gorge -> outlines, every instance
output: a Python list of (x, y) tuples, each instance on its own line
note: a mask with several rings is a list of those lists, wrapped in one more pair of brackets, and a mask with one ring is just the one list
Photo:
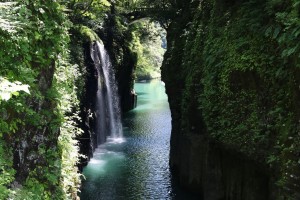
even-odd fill
[[(204, 0), (120, 0), (24, 1), (18, 0), (0, 2), (0, 199), (189, 199), (214, 200), (296, 200), (300, 198), (300, 132), (299, 120), (300, 80), (299, 76), (300, 34), (300, 0), (279, 1), (275, 0)], [(159, 76), (161, 63), (161, 80), (146, 80)]]

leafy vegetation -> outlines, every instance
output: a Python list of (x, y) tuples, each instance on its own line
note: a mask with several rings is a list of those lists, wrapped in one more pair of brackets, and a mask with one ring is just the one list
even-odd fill
[(2, 49), (0, 53), (1, 98), (0, 105), (0, 144), (1, 165), (0, 184), (0, 199), (63, 199), (76, 196), (79, 182), (76, 164), (78, 155), (74, 138), (79, 131), (74, 123), (77, 114), (69, 109), (77, 105), (73, 80), (80, 77), (76, 71), (76, 66), (71, 66), (67, 63), (68, 51), (68, 29), (70, 25), (65, 13), (65, 6), (54, 1), (20, 1), (18, 2), (8, 2), (0, 4), (1, 13), (0, 18), (1, 27), (0, 32), (0, 41)]
[(299, 167), (299, 121), (299, 109), (297, 105), (299, 98), (299, 41), (299, 1), (283, 1), (268, 0), (263, 2), (254, 0), (241, 2), (233, 1), (220, 2), (211, 0), (200, 3), (198, 7), (185, 8), (182, 15), (172, 23), (168, 33), (169, 49), (166, 54), (163, 69), (163, 76), (170, 88), (178, 86), (178, 98), (173, 99), (171, 103), (180, 107), (177, 118), (181, 120), (179, 130), (184, 134), (206, 134), (214, 141), (218, 142), (227, 148), (236, 151), (269, 167), (273, 173), (278, 185), (284, 191), (282, 195), (293, 199), (300, 187), (298, 178), (300, 174)]
[(135, 72), (137, 79), (148, 79), (160, 77), (160, 67), (162, 63), (163, 55), (165, 51), (162, 46), (162, 42), (164, 38), (164, 31), (160, 28), (159, 24), (153, 22), (147, 21), (138, 22), (131, 25), (132, 40), (131, 47), (132, 51), (137, 55), (137, 66)]
[(57, 87), (61, 97), (60, 99), (59, 108), (61, 114), (64, 118), (63, 122), (60, 128), (60, 134), (58, 138), (58, 146), (62, 154), (61, 169), (62, 167), (61, 174), (62, 176), (61, 181), (62, 187), (64, 191), (64, 199), (76, 199), (77, 195), (80, 185), (80, 175), (78, 172), (77, 163), (78, 165), (80, 155), (78, 153), (78, 142), (75, 137), (79, 135), (83, 132), (78, 127), (77, 121), (81, 120), (79, 116), (79, 100), (77, 96), (77, 90), (76, 83), (78, 79), (84, 79), (77, 65), (72, 65), (66, 60), (60, 60), (60, 64), (56, 71), (55, 76), (55, 80), (57, 80)]
[(29, 87), (28, 85), (25, 85), (20, 82), (16, 81), (17, 82), (11, 82), (4, 78), (0, 78), (0, 101), (4, 100), (5, 101), (9, 100), (12, 96), (17, 96), (19, 95), (19, 91), (23, 91), (29, 94), (30, 94)]

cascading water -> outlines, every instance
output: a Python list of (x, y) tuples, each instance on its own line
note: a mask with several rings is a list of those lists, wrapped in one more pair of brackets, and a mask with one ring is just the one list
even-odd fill
[(122, 132), (121, 115), (117, 84), (115, 78), (113, 69), (108, 55), (104, 47), (104, 45), (97, 41), (91, 45), (91, 57), (93, 61), (96, 68), (97, 74), (98, 83), (97, 87), (98, 87), (96, 99), (96, 120), (95, 129), (97, 140), (97, 145), (105, 142), (107, 137), (109, 136), (113, 139), (122, 138)]

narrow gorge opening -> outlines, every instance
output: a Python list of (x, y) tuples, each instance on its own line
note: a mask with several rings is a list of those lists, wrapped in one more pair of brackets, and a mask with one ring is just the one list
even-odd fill
[(112, 67), (109, 55), (107, 54), (102, 41), (93, 42), (90, 49), (91, 58), (95, 68), (95, 74), (97, 77), (97, 87), (95, 107), (95, 128), (96, 142), (93, 142), (94, 148), (93, 154), (86, 167), (82, 168), (85, 179), (82, 183), (80, 198), (84, 200), (101, 199), (140, 199), (144, 198), (151, 199), (197, 199), (196, 197), (182, 190), (172, 176), (169, 166), (169, 160), (171, 124), (171, 115), (168, 100), (165, 91), (165, 85), (161, 80), (160, 70), (166, 45), (165, 31), (160, 27), (158, 23), (145, 19), (132, 23), (133, 43), (136, 45), (131, 48), (136, 54), (135, 83), (132, 92), (137, 98), (136, 107), (132, 110), (123, 114), (123, 128), (120, 119), (121, 116), (119, 104), (119, 95), (117, 91), (117, 84), (114, 79), (115, 71)]

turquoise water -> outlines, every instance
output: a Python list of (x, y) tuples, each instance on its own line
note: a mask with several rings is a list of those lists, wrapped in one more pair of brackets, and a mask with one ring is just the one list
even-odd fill
[(154, 80), (146, 83), (136, 83), (135, 87), (138, 97), (137, 108), (129, 112), (124, 116), (123, 125), (124, 138), (116, 140), (108, 139), (108, 142), (98, 147), (94, 154), (93, 158), (83, 170), (86, 179), (83, 183), (81, 197), (82, 200), (116, 200), (167, 199), (196, 199), (178, 188), (170, 173), (168, 164), (169, 154), (169, 144), (171, 128), (171, 119), (170, 112), (164, 85), (160, 80)]

